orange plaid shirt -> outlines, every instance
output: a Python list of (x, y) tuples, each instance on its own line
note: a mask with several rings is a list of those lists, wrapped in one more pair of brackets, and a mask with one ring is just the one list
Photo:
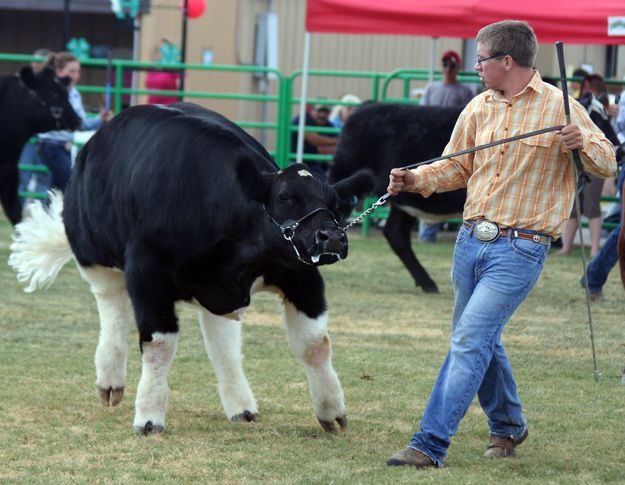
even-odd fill
[[(416, 176), (415, 184), (411, 190), (427, 196), (434, 192), (444, 192), (467, 186), (467, 195), (463, 215), (465, 220), (487, 219), (501, 226), (532, 230), (558, 238), (563, 231), (572, 209), (575, 185), (572, 160), (562, 141), (561, 135), (554, 131), (412, 169)], [(536, 71), (525, 89), (508, 102), (500, 91), (489, 90), (475, 97), (461, 113), (444, 154), (452, 153), (505, 138), (553, 126), (566, 124), (561, 90), (543, 81)], [(583, 107), (570, 97), (571, 122), (577, 124), (582, 131), (583, 143), (580, 153), (585, 170), (602, 178), (612, 176), (616, 170), (615, 150), (612, 144), (594, 124)]]

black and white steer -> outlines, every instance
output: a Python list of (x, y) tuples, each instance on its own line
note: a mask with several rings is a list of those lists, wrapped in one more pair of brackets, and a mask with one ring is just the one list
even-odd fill
[[(379, 196), (385, 193), (388, 185), (390, 170), (440, 156), (449, 140), (461, 109), (432, 106), (417, 106), (370, 102), (360, 106), (352, 113), (342, 130), (330, 175), (330, 181), (335, 182), (349, 176), (365, 166), (375, 173), (376, 182), (375, 193)], [(411, 246), (411, 234), (416, 218), (426, 222), (433, 222), (461, 216), (466, 196), (466, 189), (441, 193), (435, 193), (426, 198), (416, 193), (401, 193), (389, 200), (391, 206), (389, 216), (384, 228), (384, 235), (391, 247), (411, 274), (417, 286), (427, 293), (438, 293), (437, 286), (417, 258)]]
[(18, 163), (21, 150), (30, 137), (38, 133), (60, 129), (72, 130), (78, 127), (81, 121), (68, 101), (67, 79), (57, 79), (52, 68), (46, 68), (36, 75), (30, 67), (23, 67), (17, 75), (0, 77), (0, 201), (7, 217), (13, 225), (17, 224), (22, 218), (18, 192), (19, 180)]
[(316, 265), (333, 263), (347, 256), (348, 244), (344, 231), (337, 224), (350, 199), (371, 189), (374, 181), (368, 171), (331, 186), (311, 175), (301, 163), (279, 171), (264, 148), (243, 130), (220, 115), (187, 102), (166, 107), (153, 104), (126, 109), (94, 135), (81, 152), (63, 199), (53, 194), (50, 211), (35, 205), (31, 217), (17, 226), (9, 262), (29, 291), (49, 285), (65, 262), (73, 258), (97, 301), (101, 328), (96, 355), (96, 382), (103, 405), (120, 403), (126, 383), (127, 333), (134, 314), (138, 328), (142, 353), (142, 373), (137, 391), (134, 430), (142, 434), (164, 430), (168, 395), (167, 376), (176, 351), (179, 330), (174, 305), (177, 300), (193, 301), (200, 307), (200, 323), (208, 356), (214, 365), (225, 415), (233, 421), (257, 419), (257, 404), (242, 369), (240, 320), (253, 292), (265, 290), (277, 293), (282, 300), (289, 345), (306, 370), (316, 416), (325, 431), (347, 426), (342, 387), (332, 366), (324, 283)]

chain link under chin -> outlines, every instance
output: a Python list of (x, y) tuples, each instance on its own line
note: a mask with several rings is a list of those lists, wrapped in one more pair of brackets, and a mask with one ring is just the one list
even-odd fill
[(360, 222), (371, 213), (381, 206), (385, 204), (390, 194), (386, 194), (381, 197), (369, 208), (343, 228), (344, 232), (350, 228), (354, 225)]

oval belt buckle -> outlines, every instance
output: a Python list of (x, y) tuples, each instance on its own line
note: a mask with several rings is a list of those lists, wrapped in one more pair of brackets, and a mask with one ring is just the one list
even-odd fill
[(479, 241), (484, 242), (491, 242), (497, 239), (500, 234), (500, 230), (498, 225), (490, 221), (482, 220), (475, 224), (473, 231), (474, 235)]

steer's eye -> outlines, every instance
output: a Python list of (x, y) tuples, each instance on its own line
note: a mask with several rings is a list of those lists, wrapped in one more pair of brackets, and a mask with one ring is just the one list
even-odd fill
[(290, 197), (289, 196), (287, 193), (280, 193), (279, 196), (279, 200), (282, 201), (288, 201)]

